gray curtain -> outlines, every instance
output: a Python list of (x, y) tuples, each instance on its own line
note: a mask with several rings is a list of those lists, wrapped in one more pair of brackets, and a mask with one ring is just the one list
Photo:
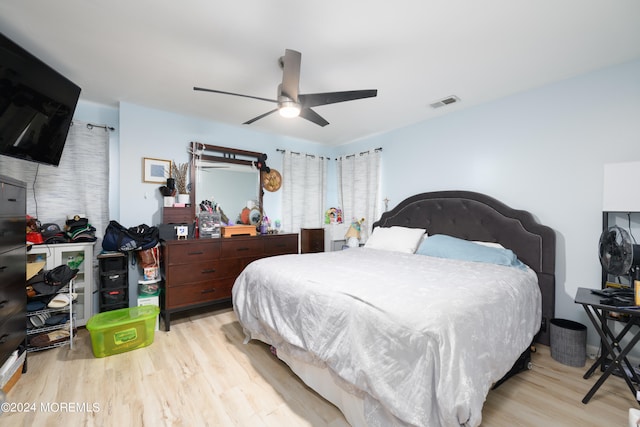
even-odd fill
[(380, 162), (381, 156), (380, 149), (341, 157), (337, 161), (338, 195), (340, 204), (343, 210), (344, 222), (348, 224), (355, 219), (365, 218), (361, 231), (361, 241), (363, 242), (367, 240), (373, 222), (377, 220), (381, 214), (379, 200)]
[(300, 153), (296, 153), (284, 150), (283, 157), (282, 189), (283, 193), (283, 221), (282, 226), (284, 231), (299, 233), (301, 228), (319, 228), (323, 226), (323, 220), (326, 197), (328, 158)]
[(63, 230), (68, 215), (85, 214), (90, 224), (96, 228), (96, 235), (99, 239), (95, 246), (96, 255), (101, 249), (101, 238), (109, 221), (108, 193), (109, 189), (109, 134), (106, 129), (74, 120), (69, 132), (58, 167), (40, 164), (0, 155), (0, 174), (26, 182), (27, 186), (27, 214), (39, 219), (41, 223), (57, 223)]

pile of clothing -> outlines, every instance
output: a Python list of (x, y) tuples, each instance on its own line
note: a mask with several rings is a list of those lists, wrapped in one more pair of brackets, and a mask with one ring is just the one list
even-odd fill
[(75, 215), (67, 218), (65, 227), (66, 233), (70, 243), (83, 242), (92, 242), (96, 241), (95, 233), (96, 229), (89, 223), (87, 218), (83, 215)]
[(42, 236), (42, 243), (48, 244), (63, 243), (93, 242), (97, 240), (95, 233), (96, 229), (91, 225), (86, 217), (82, 214), (68, 215), (63, 232), (58, 224), (52, 223), (46, 223), (40, 226), (40, 232)]

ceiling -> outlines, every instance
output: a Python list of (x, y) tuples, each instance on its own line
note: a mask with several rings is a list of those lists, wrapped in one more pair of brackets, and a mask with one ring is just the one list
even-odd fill
[[(330, 145), (338, 145), (416, 123), (610, 65), (640, 58), (640, 2), (636, 0), (541, 0), (535, 1), (493, 0), (448, 0), (362, 1), (327, 0), (320, 2), (288, 0), (182, 0), (178, 2), (155, 0), (1, 0), (0, 5), (0, 31), (82, 87), (81, 99), (114, 106), (126, 102)], [(241, 123), (272, 109), (274, 104), (259, 100), (193, 91), (198, 86), (272, 99), (283, 76), (277, 61), (287, 47), (302, 52), (300, 93), (309, 93), (378, 88), (378, 97), (313, 108), (331, 123), (323, 128), (301, 118), (285, 119), (275, 113), (248, 126)], [(455, 94), (461, 101), (436, 110), (430, 104)]]

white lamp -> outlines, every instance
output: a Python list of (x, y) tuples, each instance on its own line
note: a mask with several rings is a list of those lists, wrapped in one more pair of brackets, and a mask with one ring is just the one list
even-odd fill
[(640, 212), (640, 189), (638, 185), (640, 174), (640, 162), (624, 162), (621, 163), (604, 164), (603, 198), (603, 211), (610, 212)]

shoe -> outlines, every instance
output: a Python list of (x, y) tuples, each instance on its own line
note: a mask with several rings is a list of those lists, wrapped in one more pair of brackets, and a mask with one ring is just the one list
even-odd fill
[(66, 314), (59, 314), (49, 317), (51, 318), (46, 319), (44, 323), (48, 326), (54, 326), (66, 323), (68, 321), (69, 317), (68, 313)]
[(70, 296), (68, 293), (60, 293), (55, 296), (48, 304), (48, 308), (62, 308), (66, 307), (70, 303), (77, 298), (77, 294), (73, 292)]
[(57, 343), (62, 342), (70, 338), (70, 332), (67, 330), (62, 329), (35, 336), (31, 339), (29, 343), (32, 346), (39, 347), (43, 347), (51, 345)]
[(42, 327), (45, 323), (45, 321), (52, 315), (49, 313), (41, 313), (39, 314), (30, 316), (29, 319), (31, 323), (34, 327)]

